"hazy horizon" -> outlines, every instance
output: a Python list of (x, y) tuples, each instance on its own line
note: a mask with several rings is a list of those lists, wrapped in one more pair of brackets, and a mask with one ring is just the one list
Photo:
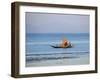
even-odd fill
[(66, 14), (58, 14), (42, 13), (26, 12), (25, 19), (26, 23), (25, 21), (26, 25), (26, 33), (89, 33), (89, 25), (90, 27), (89, 23), (90, 19), (89, 21), (89, 15), (84, 15), (68, 14), (64, 15)]
[[(88, 32), (80, 33), (60, 33), (54, 32), (56, 33), (51, 32), (53, 33), (46, 33), (49, 34), (88, 34)], [(35, 34), (46, 34), (42, 32), (43, 33), (37, 33), (27, 32), (27, 34), (32, 34), (30, 33)]]

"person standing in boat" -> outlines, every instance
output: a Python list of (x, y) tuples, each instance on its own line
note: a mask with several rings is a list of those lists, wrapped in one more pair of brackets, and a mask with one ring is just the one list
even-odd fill
[(70, 45), (70, 42), (65, 38), (64, 38), (60, 46), (64, 48)]

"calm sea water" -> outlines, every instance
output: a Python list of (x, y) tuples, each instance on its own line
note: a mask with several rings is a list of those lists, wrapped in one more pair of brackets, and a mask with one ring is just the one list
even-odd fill
[[(45, 61), (43, 62), (48, 61), (58, 60), (65, 59), (72, 59), (72, 60), (76, 59), (80, 59), (83, 57), (84, 54), (86, 58), (88, 56), (89, 59), (89, 34), (87, 33), (70, 34), (66, 33), (68, 34), (59, 34), (61, 33), (57, 34), (56, 33), (50, 34), (45, 33), (43, 34), (37, 34), (29, 33), (27, 34), (26, 35), (26, 66), (29, 63), (33, 63), (37, 62), (38, 63), (42, 61)], [(54, 48), (50, 46), (53, 45), (59, 45), (64, 37), (66, 38), (72, 43), (73, 47), (71, 48)], [(38, 65), (41, 66), (41, 65), (42, 64)], [(80, 61), (81, 64), (81, 59)], [(77, 63), (76, 64), (77, 66)]]

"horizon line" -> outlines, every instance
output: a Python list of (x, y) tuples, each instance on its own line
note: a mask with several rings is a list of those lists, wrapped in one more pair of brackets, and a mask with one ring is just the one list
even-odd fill
[[(88, 32), (84, 32), (76, 33), (72, 32), (74, 33), (67, 33), (70, 34), (75, 34), (86, 33), (90, 33)], [(53, 32), (53, 33), (47, 33), (50, 34), (54, 34), (54, 33), (57, 34), (68, 34), (66, 33), (57, 33)], [(46, 33), (33, 33), (36, 34), (48, 34)], [(31, 31), (30, 33), (32, 33)], [(26, 31), (26, 33), (27, 33), (27, 32)]]

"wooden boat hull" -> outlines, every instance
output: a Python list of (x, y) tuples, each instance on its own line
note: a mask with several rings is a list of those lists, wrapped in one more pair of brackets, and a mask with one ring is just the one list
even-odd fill
[(69, 45), (65, 47), (63, 47), (56, 45), (51, 45), (51, 47), (56, 48), (72, 48), (72, 44)]

